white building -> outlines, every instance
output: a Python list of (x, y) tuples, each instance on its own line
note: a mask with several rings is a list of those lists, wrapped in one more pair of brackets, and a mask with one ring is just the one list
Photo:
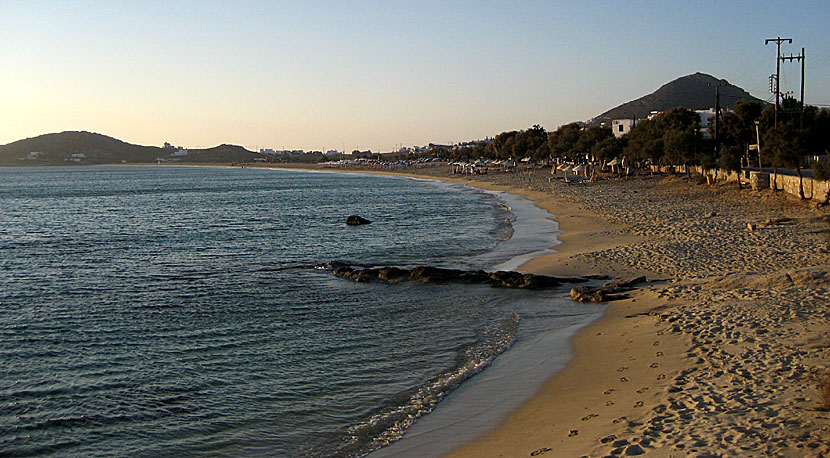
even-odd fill
[(636, 119), (613, 119), (612, 122), (612, 131), (615, 137), (619, 138), (626, 134), (630, 132), (636, 124)]
[(714, 109), (710, 109), (706, 110), (694, 110), (699, 115), (700, 121), (700, 131), (703, 137), (707, 139), (711, 138), (711, 136), (708, 129), (714, 124), (715, 120), (715, 113)]

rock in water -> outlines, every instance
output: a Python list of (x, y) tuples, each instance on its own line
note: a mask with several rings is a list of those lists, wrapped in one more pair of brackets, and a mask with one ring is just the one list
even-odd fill
[(357, 215), (350, 215), (346, 220), (346, 224), (349, 225), (362, 225), (369, 224), (372, 222), (371, 221), (361, 217)]

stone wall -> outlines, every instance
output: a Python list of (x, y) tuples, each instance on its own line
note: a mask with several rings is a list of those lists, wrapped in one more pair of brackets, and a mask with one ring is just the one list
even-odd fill
[[(823, 201), (830, 190), (830, 182), (806, 177), (803, 180), (803, 186), (805, 198), (818, 201)], [(795, 176), (775, 174), (770, 174), (770, 188), (786, 192), (794, 196), (799, 197), (799, 178)], [(720, 169), (716, 169), (703, 171), (702, 167), (698, 166), (690, 166), (691, 172), (702, 175), (714, 175), (717, 181), (736, 181), (740, 176), (741, 182), (749, 186), (749, 173), (738, 174), (734, 172), (730, 172)], [(675, 173), (683, 173), (683, 166), (655, 166), (653, 171), (668, 172), (673, 169)]]

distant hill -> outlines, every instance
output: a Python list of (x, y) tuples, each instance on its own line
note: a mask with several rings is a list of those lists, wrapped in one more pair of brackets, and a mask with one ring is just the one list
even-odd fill
[(740, 87), (730, 84), (726, 79), (718, 79), (710, 75), (700, 73), (696, 73), (679, 78), (664, 85), (652, 93), (609, 110), (594, 118), (595, 122), (636, 117), (645, 119), (651, 111), (664, 111), (677, 107), (683, 107), (691, 110), (715, 108), (715, 86), (720, 85), (720, 102), (721, 108), (733, 107), (739, 100), (743, 99), (753, 102), (766, 104), (766, 102), (751, 95)]
[(165, 161), (178, 162), (218, 163), (233, 162), (249, 162), (260, 155), (239, 146), (223, 144), (212, 148), (181, 151), (176, 149), (151, 146), (134, 145), (105, 135), (83, 131), (66, 131), (66, 132), (46, 134), (17, 141), (0, 147), (0, 165), (47, 165), (125, 163), (154, 163), (160, 158)]

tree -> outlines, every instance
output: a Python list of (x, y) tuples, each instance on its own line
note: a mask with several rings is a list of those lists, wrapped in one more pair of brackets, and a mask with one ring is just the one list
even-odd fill
[[(721, 118), (718, 128), (718, 141), (724, 145), (734, 145), (746, 147), (747, 145), (756, 143), (755, 121), (759, 119), (763, 110), (763, 106), (759, 103), (753, 103), (742, 99), (738, 101), (733, 110), (725, 113)], [(714, 126), (710, 129), (710, 133), (714, 134)]]
[[(736, 145), (730, 145), (721, 149), (721, 155), (719, 159), (718, 164), (722, 169), (740, 174), (741, 170), (741, 160), (743, 153), (743, 149)], [(737, 181), (739, 189), (742, 189), (740, 175)]]
[[(830, 162), (821, 162), (814, 165), (815, 179), (825, 181), (830, 181)], [(817, 207), (826, 206), (830, 203), (830, 189), (829, 187), (827, 192), (826, 192), (824, 201), (818, 204), (817, 203)]]
[(680, 163), (684, 165), (687, 175), (689, 175), (688, 165), (693, 162), (700, 159), (698, 155), (701, 150), (701, 136), (699, 130), (700, 119), (698, 114), (691, 110), (679, 107), (666, 111), (656, 119), (663, 131), (664, 157), (666, 161), (675, 164)]
[(581, 157), (584, 157), (592, 153), (592, 151), (595, 145), (610, 137), (613, 137), (612, 130), (598, 126), (590, 126), (582, 131), (574, 147), (575, 154)]
[(665, 132), (663, 137), (665, 160), (672, 164), (683, 164), (688, 177), (690, 174), (688, 166), (696, 157), (699, 144), (699, 133), (686, 128), (670, 128)]
[(612, 135), (595, 144), (592, 148), (591, 153), (597, 158), (601, 160), (610, 160), (616, 157), (622, 156), (626, 141), (627, 136), (617, 138)]
[(575, 149), (580, 137), (582, 130), (580, 123), (572, 123), (560, 127), (549, 137), (548, 141), (551, 154), (556, 157), (574, 157)]
[(501, 159), (507, 159), (511, 153), (510, 147), (513, 139), (517, 134), (519, 132), (513, 131), (503, 132), (497, 135), (492, 142), (493, 148), (496, 158)]
[(638, 123), (628, 134), (623, 137), (627, 139), (627, 143), (622, 152), (631, 160), (650, 160), (652, 164), (657, 164), (661, 162), (664, 154), (663, 137), (663, 132), (660, 125), (657, 120), (643, 120)]
[(540, 125), (535, 125), (528, 129), (519, 132), (513, 137), (512, 150), (513, 148), (512, 155), (516, 158), (521, 158), (534, 155), (542, 144), (547, 142), (548, 136), (547, 132)]
[(803, 188), (803, 178), (801, 168), (801, 158), (809, 152), (808, 143), (808, 135), (806, 131), (802, 129), (797, 129), (791, 122), (780, 126), (767, 132), (764, 137), (764, 142), (766, 146), (766, 150), (772, 153), (773, 166), (795, 169), (799, 179), (799, 197), (803, 200), (805, 199)]

